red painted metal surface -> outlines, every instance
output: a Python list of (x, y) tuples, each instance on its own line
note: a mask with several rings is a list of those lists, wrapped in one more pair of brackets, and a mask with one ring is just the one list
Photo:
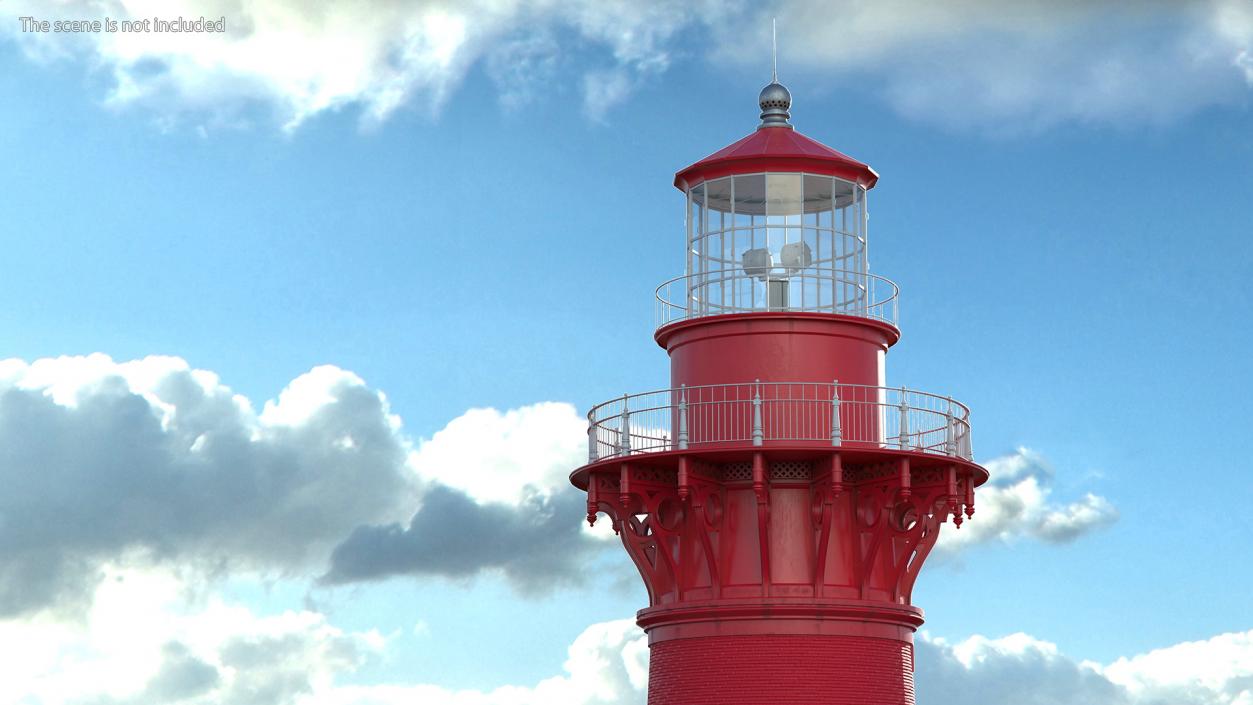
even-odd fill
[[(846, 600), (865, 601), (876, 607), (909, 605), (914, 581), (944, 522), (974, 513), (967, 490), (987, 478), (985, 471), (971, 463), (906, 451), (866, 450), (848, 452), (797, 447), (747, 448), (701, 452), (672, 452), (610, 460), (588, 466), (575, 483), (587, 488), (589, 518), (600, 512), (608, 515), (643, 577), (653, 608), (686, 605), (706, 610), (712, 606), (780, 609), (788, 599), (844, 609)], [(844, 619), (833, 612), (821, 618), (814, 612), (813, 619)], [(890, 619), (904, 624), (898, 611), (890, 611)]]
[(867, 165), (787, 127), (767, 127), (759, 130), (678, 172), (675, 177), (675, 186), (684, 191), (704, 181), (732, 174), (743, 174), (763, 172), (801, 172), (834, 176), (860, 184), (866, 188), (873, 188), (879, 178), (877, 173)]
[[(845, 444), (818, 431), (805, 442), (737, 440), (702, 444), (703, 412), (694, 394), (682, 442), (643, 454), (620, 453), (593, 461), (571, 474), (572, 483), (587, 492), (588, 521), (607, 515), (643, 580), (650, 602), (637, 616), (651, 643), (648, 705), (820, 704), (913, 705), (913, 637), (923, 613), (911, 603), (913, 585), (944, 523), (959, 524), (974, 513), (974, 488), (987, 480), (987, 471), (965, 457), (876, 441), (876, 433), (858, 430), (859, 443)], [(659, 328), (655, 340), (669, 353), (673, 388), (770, 382), (882, 386), (886, 350), (900, 338), (896, 327), (870, 318), (824, 313), (761, 311), (693, 318)], [(878, 177), (869, 167), (786, 128), (765, 128), (677, 174), (679, 188), (727, 174), (783, 170), (836, 175), (872, 187)], [(680, 439), (678, 427), (639, 432)]]
[(888, 349), (899, 337), (898, 331), (890, 325), (863, 318), (816, 313), (792, 313), (760, 312), (693, 319), (668, 325), (656, 331), (656, 341), (669, 352), (671, 360), (671, 386), (735, 383), (746, 381), (779, 382), (831, 382), (883, 386), (883, 359)]

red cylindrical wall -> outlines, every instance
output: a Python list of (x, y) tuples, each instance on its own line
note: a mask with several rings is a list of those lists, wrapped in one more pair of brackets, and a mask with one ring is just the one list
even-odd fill
[[(765, 312), (700, 318), (666, 326), (657, 332), (657, 342), (668, 350), (671, 360), (671, 386), (676, 390), (687, 386), (688, 443), (706, 445), (749, 439), (754, 422), (751, 398), (761, 397), (760, 420), (764, 437), (819, 442), (831, 436), (831, 383), (838, 380), (841, 387), (841, 419), (850, 447), (866, 442), (878, 446), (881, 404), (877, 388), (884, 386), (885, 354), (900, 335), (894, 327), (869, 319), (823, 314)], [(679, 436), (677, 415), (670, 433)], [(672, 402), (677, 406), (681, 400), (677, 391)]]
[(759, 635), (714, 636), (664, 641), (651, 646), (648, 705), (914, 705), (912, 644), (899, 640), (850, 636), (823, 636), (792, 634), (763, 634)]
[(837, 379), (842, 384), (883, 386), (885, 351), (900, 337), (895, 328), (869, 319), (804, 313), (756, 313), (702, 318), (666, 326), (658, 331), (657, 340), (671, 355), (671, 387), (754, 382), (811, 382), (828, 384)]
[(648, 705), (913, 705), (913, 633), (922, 620), (920, 610), (906, 605), (873, 605), (863, 601), (829, 600), (817, 602), (770, 598), (763, 600), (710, 601), (696, 604), (641, 610), (639, 623), (648, 633), (651, 652)]

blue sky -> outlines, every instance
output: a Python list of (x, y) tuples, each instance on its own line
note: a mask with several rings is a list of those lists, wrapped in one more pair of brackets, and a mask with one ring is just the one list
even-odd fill
[[(1253, 703), (1253, 569), (1243, 557), (1249, 499), (1247, 391), (1253, 388), (1253, 200), (1253, 6), (1246, 1), (1145, 4), (1025, 2), (1008, 14), (991, 1), (742, 5), (482, 2), (472, 7), (404, 2), (368, 10), (284, 2), (68, 3), (54, 7), (0, 2), (0, 341), (0, 528), (0, 648), (27, 677), (0, 687), (0, 701), (24, 703), (558, 703), (641, 703), (646, 651), (628, 619), (646, 600), (625, 554), (579, 526), (578, 498), (563, 480), (585, 452), (580, 415), (599, 400), (665, 386), (666, 356), (653, 342), (653, 287), (682, 271), (683, 204), (672, 173), (753, 130), (758, 89), (769, 79), (769, 16), (779, 16), (781, 78), (792, 90), (797, 129), (872, 165), (883, 177), (870, 196), (872, 270), (900, 284), (902, 341), (888, 356), (888, 383), (954, 395), (974, 409), (974, 453), (995, 473), (973, 522), (945, 542), (914, 593), (929, 618), (919, 653), (919, 701), (993, 702), (1029, 682), (1046, 702)], [(30, 35), (15, 19), (153, 16), (226, 16), (225, 36)], [(337, 562), (347, 541), (393, 525), (409, 552), (367, 574)], [(527, 537), (529, 550), (502, 549), (504, 533)]]

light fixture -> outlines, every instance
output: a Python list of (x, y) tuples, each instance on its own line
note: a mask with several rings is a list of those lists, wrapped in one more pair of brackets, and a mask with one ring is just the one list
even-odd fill
[(791, 273), (811, 265), (813, 260), (811, 250), (808, 244), (803, 241), (785, 244), (782, 248), (781, 253), (781, 264), (789, 269)]
[(768, 248), (755, 248), (744, 252), (741, 263), (744, 271), (748, 276), (764, 280), (769, 273), (773, 265), (772, 254)]

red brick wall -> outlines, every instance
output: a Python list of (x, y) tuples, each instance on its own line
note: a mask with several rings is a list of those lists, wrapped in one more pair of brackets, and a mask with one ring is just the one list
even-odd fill
[(911, 645), (900, 641), (860, 637), (793, 635), (756, 635), (675, 639), (651, 645), (648, 705), (914, 705)]

